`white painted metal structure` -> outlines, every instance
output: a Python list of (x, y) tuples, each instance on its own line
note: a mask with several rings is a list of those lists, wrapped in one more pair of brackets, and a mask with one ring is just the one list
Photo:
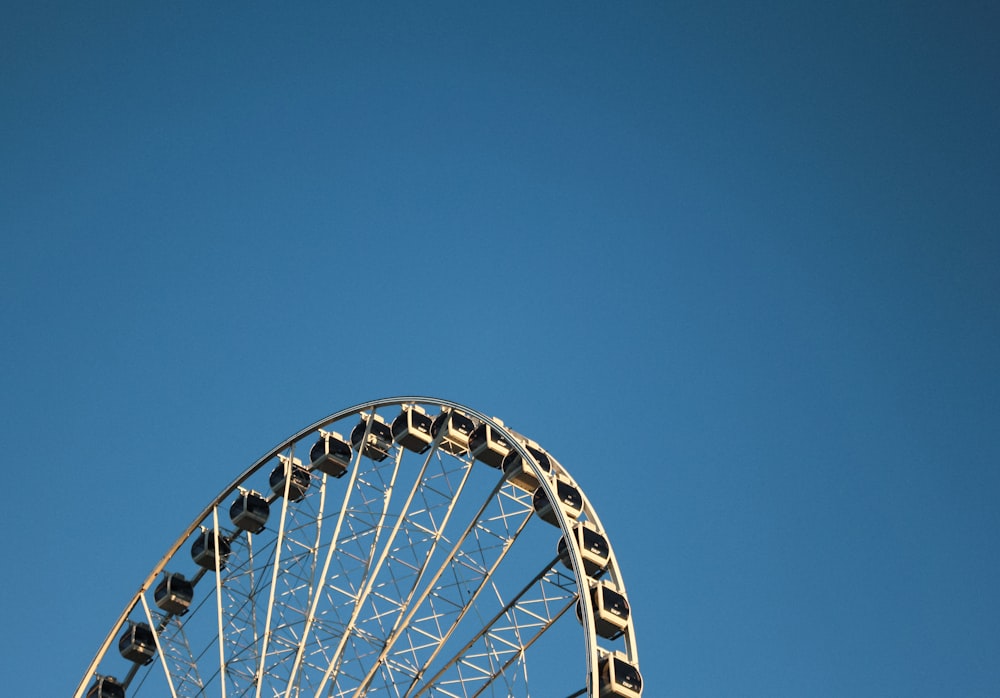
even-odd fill
[[(617, 696), (635, 698), (642, 694), (633, 624), (629, 612), (596, 625), (592, 587), (606, 587), (625, 598), (625, 587), (611, 545), (596, 552), (582, 548), (583, 535), (572, 533), (580, 521), (608, 542), (598, 516), (567, 470), (547, 452), (549, 471), (538, 466), (539, 446), (492, 418), (457, 403), (429, 397), (398, 397), (367, 402), (334, 414), (300, 431), (264, 455), (216, 496), (161, 558), (116, 620), (76, 689), (75, 698), (104, 695), (94, 687), (101, 676), (118, 676), (126, 696), (318, 697), (403, 696)], [(431, 418), (448, 411), (490, 428), (515, 450), (530, 473), (497, 470), (473, 458), (463, 437), (441, 428), (430, 440), (424, 433), (400, 434), (380, 451), (368, 448), (377, 414), (388, 424), (415, 406)], [(335, 478), (310, 465), (310, 446), (329, 432), (349, 433), (358, 428), (348, 471)], [(265, 493), (271, 511), (264, 529), (252, 533), (230, 523), (230, 502), (247, 489)], [(157, 653), (152, 664), (132, 663), (109, 648), (136, 622), (153, 628)], [(179, 615), (156, 606), (153, 591), (166, 573), (182, 573), (195, 587), (189, 611)], [(547, 502), (556, 502), (558, 481), (578, 489), (583, 505), (548, 507), (545, 522), (535, 512), (524, 481), (536, 481)], [(297, 501), (292, 466), (296, 462), (309, 473), (308, 489)], [(273, 494), (266, 477), (281, 467), (286, 475)], [(193, 562), (188, 548), (200, 536), (201, 567)], [(595, 554), (602, 569), (593, 573)]]

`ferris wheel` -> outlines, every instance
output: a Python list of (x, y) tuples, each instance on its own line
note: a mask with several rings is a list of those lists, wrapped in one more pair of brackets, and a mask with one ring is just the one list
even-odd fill
[(394, 698), (500, 696), (641, 698), (642, 684), (630, 606), (611, 542), (591, 504), (569, 472), (539, 444), (493, 418), (457, 403), (429, 397), (397, 397), (368, 402), (337, 412), (291, 436), (263, 456), (212, 499), (155, 566), (114, 623), (79, 683), (73, 698), (121, 698), (201, 696), (289, 698), (385, 696)]

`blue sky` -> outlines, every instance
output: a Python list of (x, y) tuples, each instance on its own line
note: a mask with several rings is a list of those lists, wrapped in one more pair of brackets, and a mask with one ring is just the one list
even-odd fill
[(572, 471), (601, 513), (629, 585), (648, 696), (988, 696), (1000, 688), (1000, 457), (998, 411), (1000, 148), (1000, 13), (987, 3), (575, 3), (222, 5), (49, 2), (8, 7), (0, 31), (0, 347), (8, 516), (3, 685), (30, 678), (36, 695), (63, 695), (73, 687), (116, 614), (177, 534), (224, 485), (272, 445), (330, 412), (379, 396), (428, 393), (496, 415), (541, 443)]

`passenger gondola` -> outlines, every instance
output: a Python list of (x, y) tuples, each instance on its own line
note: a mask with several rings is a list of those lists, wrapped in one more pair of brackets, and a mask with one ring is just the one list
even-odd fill
[(279, 456), (280, 464), (270, 473), (269, 484), (272, 491), (278, 497), (284, 496), (286, 485), (286, 477), (290, 477), (288, 484), (288, 501), (297, 502), (304, 498), (312, 480), (309, 471), (303, 467), (299, 460)]
[[(590, 595), (594, 616), (596, 633), (602, 637), (613, 640), (620, 636), (627, 628), (630, 612), (630, 608), (626, 597), (617, 590), (612, 583), (605, 581), (590, 584)], [(582, 610), (579, 600), (576, 607), (577, 618), (582, 622)]]
[[(512, 446), (509, 440), (498, 430), (487, 423), (483, 422), (473, 430), (469, 438), (469, 446), (471, 455), (477, 460), (491, 467), (500, 469), (504, 458), (510, 453)], [(504, 425), (499, 419), (493, 418), (496, 423), (502, 426)]]
[(99, 676), (86, 694), (86, 698), (125, 698), (124, 686), (113, 676)]
[(638, 668), (632, 665), (622, 652), (605, 653), (598, 661), (599, 693), (600, 698), (641, 698), (642, 680)]
[(156, 652), (156, 641), (152, 630), (147, 623), (131, 623), (119, 640), (119, 652), (126, 660), (141, 664), (148, 664), (152, 662)]
[(350, 438), (353, 450), (360, 450), (364, 456), (378, 462), (384, 461), (388, 457), (392, 444), (392, 434), (389, 426), (379, 414), (370, 415), (362, 413), (360, 421), (353, 429)]
[(418, 405), (403, 405), (400, 413), (391, 424), (391, 433), (394, 440), (406, 449), (419, 453), (427, 451), (433, 440), (431, 432), (432, 421), (423, 408)]
[(433, 420), (431, 428), (431, 436), (436, 439), (443, 430), (440, 443), (440, 448), (455, 455), (460, 455), (469, 450), (469, 438), (475, 428), (475, 422), (470, 418), (459, 412), (446, 408)]
[(319, 438), (310, 451), (311, 468), (317, 470), (335, 478), (340, 478), (348, 471), (353, 455), (350, 445), (344, 441), (340, 433), (332, 432), (321, 432)]
[[(582, 511), (583, 502), (581, 493), (576, 487), (558, 476), (556, 482), (556, 490), (558, 503), (568, 519), (572, 521), (578, 518)], [(538, 487), (533, 494), (532, 501), (533, 507), (536, 513), (541, 519), (554, 526), (560, 525), (554, 508), (547, 498), (544, 488)]]
[[(571, 533), (580, 551), (586, 575), (593, 577), (606, 570), (610, 560), (610, 549), (607, 539), (589, 522), (578, 522), (573, 528)], [(557, 549), (561, 561), (565, 567), (572, 569), (572, 563), (565, 536), (560, 538)]]
[(182, 615), (186, 613), (191, 604), (193, 597), (193, 584), (182, 575), (178, 573), (165, 573), (164, 578), (156, 588), (154, 594), (155, 604), (162, 610), (173, 615)]
[[(195, 538), (191, 548), (191, 556), (196, 564), (209, 571), (214, 571), (216, 567), (216, 560), (218, 557), (218, 570), (225, 569), (226, 562), (231, 550), (230, 546), (221, 532), (217, 535), (215, 529), (204, 529)], [(218, 543), (216, 548), (216, 538)]]
[[(501, 467), (507, 478), (514, 485), (528, 492), (534, 492), (539, 486), (538, 478), (530, 467), (525, 465), (521, 456), (516, 449), (511, 449), (501, 463)], [(546, 473), (551, 472), (551, 462), (546, 453), (533, 442), (528, 442), (524, 446), (542, 471)]]
[(269, 516), (269, 505), (266, 499), (259, 493), (249, 490), (242, 490), (230, 507), (230, 517), (233, 524), (242, 530), (252, 533), (259, 533), (264, 529)]

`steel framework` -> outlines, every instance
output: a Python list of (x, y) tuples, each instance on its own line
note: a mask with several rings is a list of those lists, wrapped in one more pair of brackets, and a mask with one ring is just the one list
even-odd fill
[[(178, 537), (116, 619), (77, 688), (74, 697), (147, 696), (360, 697), (586, 695), (637, 698), (642, 694), (634, 629), (617, 560), (595, 510), (568, 471), (538, 444), (505, 426), (501, 421), (454, 402), (429, 397), (395, 397), (368, 402), (337, 412), (303, 429), (274, 447), (220, 492)], [(329, 470), (308, 455), (314, 440), (341, 440), (353, 428), (349, 461), (345, 455), (343, 472)], [(194, 593), (186, 610), (156, 601), (153, 590), (166, 575), (185, 571)], [(449, 431), (451, 414), (488, 433), (507, 453), (499, 470), (479, 464), (500, 456), (470, 447), (468, 432)], [(229, 501), (248, 494), (267, 504), (266, 526), (254, 531), (229, 517)], [(122, 655), (109, 651), (118, 636), (136, 623), (149, 626), (156, 646), (146, 649), (119, 645)], [(200, 555), (193, 562), (184, 549), (193, 542)], [(425, 427), (434, 418), (435, 434)]]

